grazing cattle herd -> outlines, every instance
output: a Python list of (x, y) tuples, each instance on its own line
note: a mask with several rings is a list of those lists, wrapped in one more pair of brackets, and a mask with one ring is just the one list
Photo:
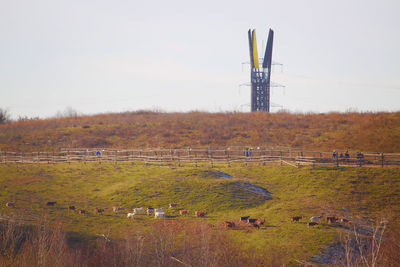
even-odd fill
[[(230, 221), (222, 221), (221, 226), (225, 229), (241, 229), (248, 227), (259, 229), (263, 225), (265, 224), (265, 218), (252, 218), (249, 216), (242, 216), (237, 219)], [(163, 218), (167, 217), (164, 208), (154, 208), (149, 206), (146, 210), (143, 207), (133, 208), (133, 212), (127, 212), (127, 219), (132, 219), (136, 216), (143, 213), (145, 210), (147, 215), (154, 215), (154, 218)], [(305, 224), (309, 227), (317, 226), (321, 223), (324, 216), (311, 216), (308, 222), (300, 222), (305, 217), (301, 216), (294, 216), (290, 218), (290, 221)], [(344, 225), (352, 223), (350, 219), (343, 217), (339, 217), (335, 215), (325, 216), (326, 224), (340, 224)], [(179, 213), (180, 216), (185, 216), (190, 214), (190, 210), (178, 208), (178, 204), (174, 203), (168, 204), (169, 210), (169, 214)], [(88, 215), (85, 209), (76, 209), (75, 205), (68, 206), (68, 211), (73, 211), (77, 210), (80, 215)], [(207, 211), (201, 210), (194, 211), (194, 217), (204, 217), (207, 215)], [(113, 213), (118, 213), (124, 209), (122, 206), (113, 206), (112, 209)], [(102, 215), (105, 209), (96, 207), (94, 210), (94, 214)], [(44, 204), (47, 206), (55, 206), (57, 202), (55, 201), (49, 201)], [(10, 208), (15, 207), (15, 202), (7, 202), (5, 205)], [(177, 216), (169, 216), (169, 218)]]
[[(351, 221), (348, 219), (343, 217), (333, 216), (326, 216), (326, 223), (329, 224), (337, 223), (339, 222), (343, 224), (349, 224)], [(320, 216), (315, 216), (311, 217), (309, 222), (307, 222), (307, 225), (310, 227), (318, 225), (321, 221), (323, 217), (322, 215)], [(298, 222), (304, 217), (300, 216), (295, 216), (291, 218), (292, 223), (293, 222)]]

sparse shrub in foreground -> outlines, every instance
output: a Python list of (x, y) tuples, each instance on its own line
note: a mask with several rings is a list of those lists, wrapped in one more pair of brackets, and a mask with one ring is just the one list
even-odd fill
[(107, 238), (99, 238), (95, 244), (89, 245), (85, 244), (77, 245), (73, 248), (68, 246), (66, 235), (62, 230), (61, 224), (57, 223), (53, 225), (43, 221), (32, 227), (25, 227), (14, 221), (9, 221), (1, 224), (1, 232), (0, 241), (1, 247), (0, 266), (108, 266), (205, 266), (271, 266), (282, 265), (285, 259), (268, 253), (264, 255), (253, 251), (244, 251), (234, 244), (226, 232), (215, 228), (211, 225), (203, 222), (170, 220), (162, 220), (155, 223), (147, 233), (129, 233), (124, 240), (111, 240)]

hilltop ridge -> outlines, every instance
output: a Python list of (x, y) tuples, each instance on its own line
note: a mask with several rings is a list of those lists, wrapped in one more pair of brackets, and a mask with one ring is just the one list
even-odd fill
[(147, 148), (151, 147), (166, 148), (254, 145), (279, 146), (326, 151), (330, 151), (334, 149), (348, 149), (364, 151), (389, 152), (400, 152), (400, 112), (386, 113), (345, 113), (303, 114), (282, 112), (278, 113), (212, 113), (200, 112), (178, 113), (169, 113), (145, 111), (132, 112), (103, 114), (88, 116), (21, 121), (0, 125), (0, 149), (11, 151), (48, 151), (64, 148), (87, 147), (126, 148)]

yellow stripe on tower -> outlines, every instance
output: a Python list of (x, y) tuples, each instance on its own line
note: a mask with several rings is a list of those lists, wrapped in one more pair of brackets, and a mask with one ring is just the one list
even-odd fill
[(259, 69), (259, 62), (257, 49), (256, 34), (255, 30), (254, 28), (252, 35), (253, 39), (252, 37), (253, 45), (253, 51), (254, 67), (257, 69)]

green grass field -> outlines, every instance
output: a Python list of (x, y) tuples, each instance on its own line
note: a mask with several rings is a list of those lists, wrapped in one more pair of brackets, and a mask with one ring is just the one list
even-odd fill
[[(123, 238), (125, 232), (133, 229), (144, 231), (157, 219), (143, 215), (138, 215), (133, 219), (127, 219), (125, 214), (135, 207), (162, 207), (167, 210), (168, 220), (203, 220), (217, 226), (223, 221), (236, 219), (241, 216), (265, 217), (266, 223), (260, 230), (252, 229), (226, 230), (243, 249), (254, 248), (261, 253), (268, 251), (278, 250), (289, 263), (296, 259), (309, 260), (311, 256), (319, 253), (326, 245), (335, 241), (342, 230), (338, 225), (322, 224), (310, 229), (306, 224), (307, 218), (320, 215), (363, 216), (373, 219), (400, 214), (400, 170), (381, 168), (318, 168), (304, 167), (299, 169), (288, 166), (250, 166), (234, 165), (230, 167), (222, 165), (212, 169), (208, 166), (200, 166), (196, 169), (192, 166), (150, 166), (126, 163), (70, 163), (72, 164), (10, 165), (0, 165), (0, 214), (27, 219), (27, 224), (31, 219), (47, 217), (50, 221), (61, 221), (67, 230), (83, 238), (92, 238), (96, 235), (108, 232), (115, 238)], [(192, 214), (184, 218), (180, 217), (177, 211), (168, 209), (168, 203), (178, 203), (179, 207), (189, 209)], [(270, 192), (271, 200), (247, 189), (249, 182)], [(206, 219), (197, 219), (193, 214), (194, 210), (208, 210)], [(68, 209), (69, 204), (88, 211), (88, 215), (81, 215)], [(306, 217), (300, 223), (292, 223), (290, 218), (298, 215)], [(121, 205), (125, 210), (117, 214), (112, 212), (113, 205)], [(106, 208), (104, 215), (94, 214), (94, 207)], [(57, 201), (56, 205), (50, 208), (44, 204), (48, 201)], [(15, 208), (7, 207), (3, 204), (15, 201)], [(221, 173), (229, 174), (233, 178), (223, 178)]]

